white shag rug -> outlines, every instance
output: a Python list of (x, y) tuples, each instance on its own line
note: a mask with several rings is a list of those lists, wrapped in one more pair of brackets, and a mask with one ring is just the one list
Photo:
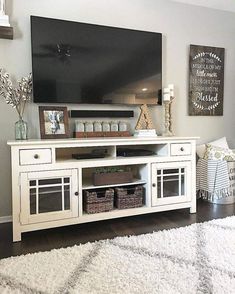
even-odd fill
[(71, 293), (88, 294), (99, 293), (103, 294), (124, 293), (149, 294), (153, 293), (166, 294), (183, 294), (200, 293), (235, 294), (235, 216), (199, 224), (194, 224), (186, 227), (137, 236), (123, 237), (67, 248), (9, 258), (0, 260), (0, 293), (6, 294), (11, 293)]

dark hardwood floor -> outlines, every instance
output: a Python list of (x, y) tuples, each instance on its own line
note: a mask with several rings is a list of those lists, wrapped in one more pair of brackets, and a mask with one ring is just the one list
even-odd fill
[(108, 239), (118, 236), (133, 235), (137, 235), (165, 229), (168, 229), (185, 226), (198, 222), (202, 222), (217, 218), (222, 218), (234, 215), (235, 213), (235, 205), (218, 205), (212, 204), (199, 200), (197, 212), (196, 214), (190, 214), (188, 209), (164, 212), (116, 219), (64, 227), (33, 232), (22, 234), (22, 242), (12, 243), (12, 228), (11, 223), (0, 224), (0, 258), (4, 258), (24, 254), (49, 250), (56, 248), (67, 247), (97, 240)]

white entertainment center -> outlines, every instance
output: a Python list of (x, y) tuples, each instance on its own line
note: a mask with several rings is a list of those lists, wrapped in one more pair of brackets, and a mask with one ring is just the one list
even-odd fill
[[(165, 137), (143, 138), (128, 137), (126, 138), (100, 138), (78, 139), (42, 140), (12, 141), (7, 142), (11, 147), (12, 175), (13, 241), (20, 241), (22, 233), (37, 230), (114, 218), (151, 213), (162, 211), (186, 208), (190, 208), (191, 213), (196, 213), (195, 160), (196, 137)], [(146, 192), (144, 202), (142, 207), (126, 209), (113, 209), (112, 211), (90, 214), (85, 213), (83, 209), (83, 191), (117, 186), (140, 185), (144, 186)], [(92, 182), (92, 174), (95, 168), (102, 167), (115, 167), (123, 166), (131, 169), (134, 175), (133, 182), (114, 185), (94, 186)], [(154, 152), (154, 155), (148, 156), (123, 157), (117, 156), (118, 149), (123, 147), (134, 149), (146, 149)], [(72, 158), (72, 153), (81, 154), (100, 148), (105, 148), (106, 152), (105, 158), (89, 159), (83, 159), (77, 160)]]

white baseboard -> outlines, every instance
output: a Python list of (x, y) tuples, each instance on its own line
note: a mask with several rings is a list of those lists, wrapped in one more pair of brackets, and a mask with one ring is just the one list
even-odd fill
[(12, 222), (12, 216), (2, 216), (4, 217), (0, 217), (0, 223), (5, 223)]

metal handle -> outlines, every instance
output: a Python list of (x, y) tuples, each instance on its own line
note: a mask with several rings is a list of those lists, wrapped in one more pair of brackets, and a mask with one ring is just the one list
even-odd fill
[(39, 155), (37, 154), (35, 154), (34, 157), (34, 159), (39, 159)]
[(75, 196), (79, 196), (79, 192), (75, 192)]
[(180, 151), (184, 151), (184, 148), (182, 147), (181, 146)]
[(152, 187), (156, 187), (156, 184), (154, 183), (153, 182)]

